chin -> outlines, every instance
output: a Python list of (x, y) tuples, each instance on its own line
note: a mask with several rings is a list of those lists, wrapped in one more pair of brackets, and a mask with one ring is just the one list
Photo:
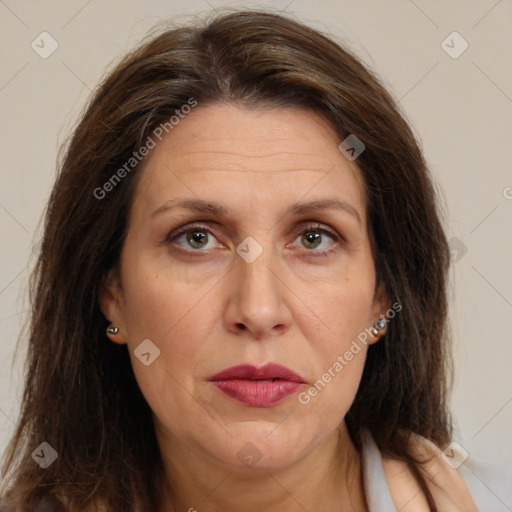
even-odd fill
[(322, 432), (315, 436), (299, 425), (295, 428), (281, 424), (262, 422), (252, 422), (248, 424), (240, 424), (235, 427), (230, 426), (228, 430), (233, 435), (229, 442), (222, 447), (217, 454), (217, 458), (236, 471), (244, 470), (257, 471), (277, 471), (287, 467), (299, 460), (323, 440)]

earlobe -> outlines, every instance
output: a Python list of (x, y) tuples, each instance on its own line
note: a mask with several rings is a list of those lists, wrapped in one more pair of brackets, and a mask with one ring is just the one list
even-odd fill
[(120, 329), (112, 324), (110, 324), (106, 329), (106, 335), (109, 339), (115, 343), (120, 344), (126, 344), (125, 336), (121, 334)]
[(107, 274), (102, 277), (99, 288), (98, 299), (101, 311), (110, 324), (106, 330), (106, 336), (112, 341), (119, 344), (126, 343), (123, 319), (122, 300), (122, 296), (119, 275), (117, 269), (114, 268), (109, 270)]
[(388, 320), (386, 318), (384, 314), (381, 314), (380, 317), (375, 323), (370, 330), (372, 334), (376, 339), (375, 341), (376, 341), (381, 338), (385, 334), (387, 329), (386, 328)]
[(381, 281), (374, 295), (371, 317), (373, 321), (372, 327), (369, 330), (371, 334), (371, 340), (368, 342), (371, 344), (375, 343), (381, 339), (387, 332), (387, 325), (389, 321), (388, 312), (391, 308), (391, 303), (386, 292), (384, 284)]

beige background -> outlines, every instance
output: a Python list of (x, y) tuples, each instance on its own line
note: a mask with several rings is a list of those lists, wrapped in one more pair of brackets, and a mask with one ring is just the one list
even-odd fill
[[(395, 0), (377, 1), (292, 0), (257, 3), (208, 0), (168, 1), (26, 1), (0, 0), (1, 73), (0, 78), (0, 104), (2, 115), (0, 193), (1, 264), (0, 269), (0, 324), (2, 355), (0, 362), (0, 448), (4, 447), (13, 426), (20, 400), (22, 350), (13, 364), (14, 345), (27, 307), (25, 292), (34, 247), (39, 237), (38, 223), (53, 182), (57, 148), (68, 133), (90, 93), (109, 66), (142, 37), (151, 26), (163, 19), (183, 20), (221, 6), (265, 6), (294, 13), (298, 18), (341, 39), (381, 76), (401, 104), (422, 145), (447, 206), (447, 232), (468, 250), (453, 267), (451, 317), (456, 347), (456, 377), (452, 403), (457, 423), (456, 440), (471, 453), (495, 459), (512, 457), (512, 326), (512, 176), (509, 151), (512, 132), (512, 0), (460, 1)], [(60, 46), (48, 59), (42, 59), (30, 46), (42, 31), (50, 33)], [(455, 30), (470, 44), (467, 50), (454, 60), (440, 45)], [(460, 40), (448, 38), (453, 52), (461, 48)]]

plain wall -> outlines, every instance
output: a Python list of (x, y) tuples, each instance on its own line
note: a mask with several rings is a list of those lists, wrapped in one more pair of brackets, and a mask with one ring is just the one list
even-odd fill
[[(401, 105), (422, 146), (446, 209), (446, 231), (460, 259), (452, 267), (450, 316), (455, 344), (455, 380), (452, 404), (457, 427), (455, 438), (468, 452), (493, 459), (512, 458), (512, 339), (510, 323), (512, 314), (512, 179), (509, 138), (512, 134), (512, 1), (372, 1), (296, 0), (257, 3), (192, 0), (182, 1), (20, 1), (6, 0), (0, 3), (1, 72), (0, 79), (0, 105), (2, 114), (0, 196), (1, 263), (0, 268), (0, 325), (2, 353), (0, 360), (0, 448), (5, 447), (17, 414), (22, 388), (23, 345), (13, 363), (16, 340), (27, 310), (27, 281), (39, 235), (38, 224), (55, 178), (57, 151), (77, 119), (87, 98), (111, 63), (140, 40), (154, 24), (166, 18), (185, 21), (219, 6), (268, 7), (287, 10), (303, 21), (337, 37), (378, 73)], [(58, 48), (47, 60), (40, 57), (30, 45), (42, 31), (47, 31), (58, 43)], [(453, 58), (441, 47), (444, 40), (455, 30), (470, 44), (458, 58)], [(461, 41), (451, 35), (448, 41), (452, 53), (461, 48)]]

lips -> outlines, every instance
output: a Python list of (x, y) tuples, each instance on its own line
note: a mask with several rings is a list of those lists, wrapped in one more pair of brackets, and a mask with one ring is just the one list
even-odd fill
[(233, 399), (246, 405), (254, 407), (269, 407), (296, 393), (306, 383), (302, 377), (288, 368), (274, 363), (269, 363), (261, 367), (250, 365), (241, 365), (228, 368), (210, 377), (209, 381), (222, 392)]

